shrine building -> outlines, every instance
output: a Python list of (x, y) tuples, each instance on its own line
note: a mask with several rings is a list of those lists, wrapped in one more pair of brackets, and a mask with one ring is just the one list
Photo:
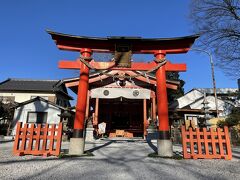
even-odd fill
[[(166, 72), (182, 72), (186, 71), (186, 64), (173, 64), (166, 58), (167, 54), (172, 54), (187, 53), (196, 39), (200, 35), (196, 35), (174, 38), (152, 38), (130, 37), (102, 37), (104, 38), (77, 36), (48, 31), (54, 41), (60, 50), (80, 52), (80, 57), (73, 61), (67, 60), (61, 60), (59, 63), (59, 68), (66, 69), (76, 69), (80, 70), (80, 76), (76, 78), (67, 78), (64, 82), (70, 89), (78, 95), (75, 114), (73, 138), (70, 139), (70, 146), (69, 153), (80, 155), (84, 153), (84, 140), (85, 122), (91, 115), (93, 118), (92, 122), (95, 129), (100, 122), (106, 122), (106, 134), (112, 136), (116, 130), (123, 130), (131, 136), (138, 137), (145, 137), (147, 134), (148, 120), (150, 119), (157, 125), (158, 135), (158, 156), (172, 156), (172, 143), (170, 139), (168, 110), (167, 89), (178, 89), (179, 82), (166, 79)], [(152, 54), (154, 57), (147, 62), (138, 62), (131, 56), (134, 54)], [(92, 53), (109, 53), (113, 55), (113, 59), (107, 59), (101, 62), (97, 59), (92, 58)]]

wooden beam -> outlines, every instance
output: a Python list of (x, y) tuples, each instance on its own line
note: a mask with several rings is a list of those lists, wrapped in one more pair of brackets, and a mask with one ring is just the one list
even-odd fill
[[(134, 62), (132, 63), (130, 68), (118, 67), (115, 66), (115, 62), (96, 62), (92, 60), (89, 64), (95, 68), (95, 69), (102, 70), (106, 69), (111, 70), (140, 70), (138, 71), (144, 70), (142, 71), (150, 70), (154, 68), (158, 65), (157, 63), (153, 61), (149, 63), (138, 62)], [(81, 61), (77, 60), (78, 61), (60, 61), (59, 64), (59, 68), (64, 69), (81, 69)], [(165, 65), (165, 71), (178, 71), (176, 72), (182, 71), (186, 71), (186, 64), (172, 64), (172, 63), (168, 61)]]
[(83, 64), (79, 61), (60, 61), (58, 65), (59, 68), (62, 69), (80, 69), (81, 68), (81, 64)]
[[(89, 82), (90, 84), (94, 82), (98, 81), (102, 79), (104, 79), (110, 76), (104, 75), (100, 76), (102, 77), (96, 77), (92, 79), (89, 79)], [(67, 83), (65, 83), (66, 87), (69, 87), (67, 88), (78, 86), (79, 83), (77, 79), (76, 81)], [(170, 89), (177, 90), (178, 88), (178, 86), (176, 85), (171, 84), (167, 83), (166, 85), (168, 89)], [(142, 81), (147, 82), (149, 81), (143, 79)], [(128, 86), (131, 87), (133, 88), (133, 86)], [(127, 85), (126, 88), (128, 87)], [(117, 87), (119, 87), (118, 85)]]

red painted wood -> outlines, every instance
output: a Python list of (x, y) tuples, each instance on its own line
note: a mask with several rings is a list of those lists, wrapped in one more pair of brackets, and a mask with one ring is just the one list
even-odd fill
[(194, 132), (193, 133), (191, 126), (189, 129), (189, 136), (190, 144), (190, 148), (191, 156), (194, 158), (195, 155), (194, 146), (193, 138)]
[[(150, 62), (151, 63), (136, 62), (132, 62), (131, 67), (129, 68), (119, 67), (113, 66), (116, 64), (113, 62), (96, 62), (92, 60), (89, 64), (93, 66), (94, 68), (99, 70), (103, 69), (114, 70), (134, 70), (145, 71), (150, 70), (156, 67), (157, 65), (158, 64), (154, 61)], [(78, 61), (62, 61), (64, 60), (60, 61), (58, 67), (62, 69), (81, 69), (81, 61), (77, 60)], [(186, 71), (186, 64), (172, 64), (172, 63), (168, 61), (165, 66), (165, 70), (168, 71), (173, 71), (182, 72)]]
[(61, 150), (62, 135), (63, 124), (61, 123), (58, 124), (57, 132), (57, 136), (54, 137), (55, 140), (56, 138), (56, 149), (53, 151), (54, 155), (58, 156), (60, 154)]
[(96, 98), (95, 101), (95, 108), (94, 119), (95, 125), (98, 125), (98, 119), (99, 105), (99, 98)]
[(17, 125), (15, 139), (13, 149), (13, 154), (17, 154), (19, 152), (17, 151), (19, 148), (20, 137), (18, 136), (20, 136), (20, 132), (22, 131), (20, 131), (22, 124), (22, 122), (18, 122)]
[(197, 141), (198, 153), (198, 154), (202, 154), (202, 150), (201, 139), (201, 134), (199, 128), (196, 128)]
[[(157, 107), (158, 111), (159, 127), (159, 131), (169, 131), (169, 127), (168, 108), (167, 92), (166, 83), (166, 75), (165, 66), (161, 66), (156, 72), (157, 85), (156, 89), (157, 95)], [(163, 50), (161, 53), (155, 54), (155, 57), (158, 59), (164, 58), (165, 57), (165, 53)]]
[(89, 105), (90, 101), (89, 103), (90, 99), (90, 93), (88, 89), (87, 96), (87, 100), (86, 107), (85, 118), (88, 118), (89, 116)]
[(42, 145), (42, 152), (43, 154), (46, 150), (47, 143), (47, 139), (48, 129), (49, 125), (46, 123), (44, 128), (40, 128), (43, 129), (42, 133), (43, 131), (43, 135), (42, 142), (43, 140)]
[[(74, 123), (74, 129), (76, 129), (83, 130), (84, 126), (85, 114), (86, 109), (87, 95), (89, 83), (89, 68), (85, 65), (83, 63), (79, 63), (81, 64), (81, 70), (79, 82), (78, 88), (78, 92), (77, 101), (75, 118)], [(82, 49), (81, 53), (83, 57), (91, 57), (91, 55), (92, 51), (89, 49)]]
[(143, 99), (143, 114), (144, 122), (143, 120), (144, 133), (144, 137), (146, 137), (147, 133), (147, 129), (146, 131), (147, 127), (147, 100), (145, 99)]
[(49, 151), (52, 152), (53, 152), (54, 141), (55, 131), (55, 124), (54, 126), (52, 123), (51, 128), (49, 128), (50, 130), (50, 136), (48, 136), (47, 140), (50, 141), (49, 146)]
[(190, 158), (188, 153), (187, 152), (187, 137), (186, 139), (187, 134), (184, 126), (181, 127), (182, 137), (182, 142), (183, 152), (183, 156), (185, 159)]
[(216, 155), (216, 147), (215, 134), (213, 129), (211, 127), (210, 132), (211, 139), (212, 151), (212, 155)]
[(226, 148), (228, 156), (227, 158), (228, 160), (232, 159), (232, 153), (230, 140), (229, 135), (228, 127), (226, 125), (224, 128), (225, 139), (226, 141)]
[(28, 144), (28, 148), (27, 149), (29, 152), (32, 151), (33, 138), (35, 125), (33, 124), (31, 124), (30, 127), (29, 133)]
[(21, 128), (22, 132), (23, 133), (19, 133), (21, 134), (20, 138), (21, 136), (21, 141), (20, 152), (24, 152), (24, 151), (26, 147), (26, 135), (28, 126), (29, 125), (25, 123), (23, 128)]
[[(34, 124), (24, 124), (24, 128), (21, 128), (22, 124), (20, 121), (17, 125), (16, 137), (14, 143), (13, 154), (18, 155), (26, 155), (24, 154), (39, 155), (47, 156), (50, 155), (56, 155), (56, 156), (60, 154), (61, 147), (62, 127), (62, 123), (59, 123), (58, 127), (56, 130), (54, 123), (49, 129), (47, 123), (44, 128), (43, 126), (41, 129), (41, 124), (38, 124), (37, 128), (34, 127)], [(40, 140), (42, 143), (42, 148), (39, 148), (40, 144)], [(56, 146), (56, 148), (55, 149), (52, 147)], [(42, 131), (43, 135), (40, 135)], [(58, 133), (55, 135), (56, 131)], [(21, 146), (18, 145), (21, 144)], [(46, 142), (48, 141), (49, 143)]]
[[(184, 158), (189, 159), (191, 158), (196, 159), (202, 158), (205, 159), (220, 159), (222, 158), (230, 160), (232, 157), (232, 155), (230, 141), (228, 134), (228, 130), (227, 127), (224, 127), (224, 131), (223, 131), (219, 128), (217, 128), (217, 132), (215, 132), (211, 127), (209, 132), (206, 128), (203, 128), (203, 132), (200, 131), (199, 128), (196, 128), (196, 132), (192, 131), (192, 128), (189, 128), (189, 131), (186, 131), (184, 126), (182, 126), (182, 136), (183, 154)], [(197, 145), (198, 153), (194, 152), (194, 144)], [(188, 150), (187, 143), (191, 144), (190, 145), (190, 153)], [(223, 146), (226, 145), (226, 151), (225, 153)], [(219, 145), (219, 152), (216, 144), (217, 142)], [(204, 153), (202, 150), (203, 146), (204, 148)], [(210, 151), (210, 146), (212, 150), (212, 152), (210, 152)], [(222, 137), (223, 136), (226, 138), (222, 139)], [(205, 137), (203, 138), (199, 137), (201, 136)]]
[(152, 104), (153, 104), (152, 108), (152, 112), (153, 116), (152, 116), (154, 121), (156, 121), (157, 120), (156, 115), (156, 98), (154, 95), (152, 98)]

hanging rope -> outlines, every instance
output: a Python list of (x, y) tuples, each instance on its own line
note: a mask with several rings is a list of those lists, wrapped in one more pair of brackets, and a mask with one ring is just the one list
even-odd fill
[(111, 77), (113, 77), (113, 79), (118, 78), (123, 78), (130, 79), (135, 78), (139, 76), (144, 76), (148, 79), (148, 83), (149, 81), (150, 83), (149, 78), (147, 74), (152, 72), (156, 70), (165, 64), (166, 64), (167, 60), (165, 58), (161, 59), (158, 59), (157, 63), (158, 62), (159, 62), (157, 66), (147, 71), (141, 72), (140, 70), (140, 74), (132, 75), (113, 75), (104, 71), (108, 70), (109, 69), (99, 70), (97, 69), (91, 65), (85, 60), (92, 60), (92, 58), (86, 57), (88, 58), (84, 57), (80, 57), (79, 60), (89, 68), (98, 72), (99, 76), (100, 74), (105, 75)]

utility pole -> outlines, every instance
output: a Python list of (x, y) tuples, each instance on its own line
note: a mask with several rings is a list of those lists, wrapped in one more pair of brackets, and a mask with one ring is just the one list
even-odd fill
[(217, 99), (216, 84), (214, 69), (214, 65), (213, 60), (211, 53), (205, 50), (196, 48), (192, 48), (191, 50), (203, 52), (209, 56), (211, 67), (212, 81), (213, 85), (213, 89), (215, 100), (215, 104), (216, 108), (217, 118), (219, 118), (218, 102)]

